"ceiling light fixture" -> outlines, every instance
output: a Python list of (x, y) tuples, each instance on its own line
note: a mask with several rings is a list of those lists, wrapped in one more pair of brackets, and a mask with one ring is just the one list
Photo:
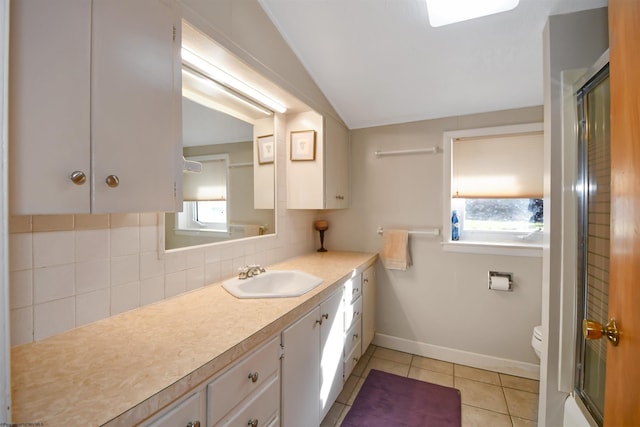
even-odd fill
[(191, 68), (198, 71), (223, 85), (227, 86), (260, 103), (279, 113), (283, 113), (287, 111), (286, 107), (228, 73), (219, 68), (184, 47), (182, 49), (182, 61)]
[(481, 17), (511, 10), (518, 6), (520, 0), (426, 0), (429, 18), (429, 21), (432, 27), (438, 27), (454, 23), (473, 19)]

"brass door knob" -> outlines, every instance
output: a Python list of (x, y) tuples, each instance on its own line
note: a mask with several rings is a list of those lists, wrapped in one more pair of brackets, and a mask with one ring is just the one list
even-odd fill
[(71, 174), (70, 178), (73, 183), (77, 185), (83, 185), (86, 181), (86, 175), (84, 172), (80, 171), (75, 171)]
[(584, 338), (589, 340), (602, 338), (604, 335), (614, 346), (618, 345), (620, 338), (620, 332), (618, 328), (615, 319), (611, 318), (605, 326), (603, 326), (598, 322), (586, 319), (583, 320), (583, 334)]
[(118, 187), (119, 183), (119, 178), (115, 175), (108, 175), (105, 181), (107, 185), (111, 188), (115, 188)]

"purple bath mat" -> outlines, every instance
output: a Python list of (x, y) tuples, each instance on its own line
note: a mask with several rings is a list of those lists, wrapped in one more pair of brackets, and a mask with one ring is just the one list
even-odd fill
[(461, 427), (461, 399), (459, 390), (449, 387), (429, 383), (376, 370), (371, 370), (346, 417), (340, 427)]

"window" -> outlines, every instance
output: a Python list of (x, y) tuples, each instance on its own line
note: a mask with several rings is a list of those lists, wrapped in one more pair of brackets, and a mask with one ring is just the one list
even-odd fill
[[(544, 214), (543, 193), (543, 140), (542, 123), (450, 132), (445, 133), (445, 208), (444, 217), (448, 248), (467, 245), (482, 246), (534, 247), (541, 245)], [(453, 221), (454, 210), (457, 217)]]
[(176, 229), (184, 231), (202, 231), (228, 233), (228, 212), (227, 205), (228, 183), (227, 175), (228, 167), (228, 154), (214, 155), (191, 157), (187, 159), (201, 163), (203, 169), (198, 173), (185, 173), (183, 177), (183, 212), (179, 212), (176, 216)]

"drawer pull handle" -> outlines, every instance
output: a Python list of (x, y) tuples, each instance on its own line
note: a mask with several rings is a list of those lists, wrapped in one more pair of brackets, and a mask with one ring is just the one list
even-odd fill
[(358, 339), (359, 335), (357, 333), (353, 335), (354, 340), (355, 339)]
[(355, 357), (354, 356), (353, 360), (356, 364), (359, 360), (359, 358)]
[(255, 373), (249, 373), (248, 377), (251, 381), (253, 383), (257, 382), (259, 377), (259, 373), (257, 372), (253, 372)]
[(364, 281), (364, 283), (368, 283), (370, 281), (366, 278), (362, 281)]
[(251, 427), (258, 427), (258, 423), (259, 423), (258, 419), (253, 419), (249, 420), (247, 425)]
[(185, 426), (188, 427), (200, 427), (200, 421), (195, 421), (193, 422), (187, 422), (189, 423)]
[(327, 313), (323, 314), (322, 314), (320, 319), (315, 322), (317, 324), (318, 324), (322, 325), (323, 321), (323, 317), (324, 319), (328, 319), (329, 318), (329, 314)]

